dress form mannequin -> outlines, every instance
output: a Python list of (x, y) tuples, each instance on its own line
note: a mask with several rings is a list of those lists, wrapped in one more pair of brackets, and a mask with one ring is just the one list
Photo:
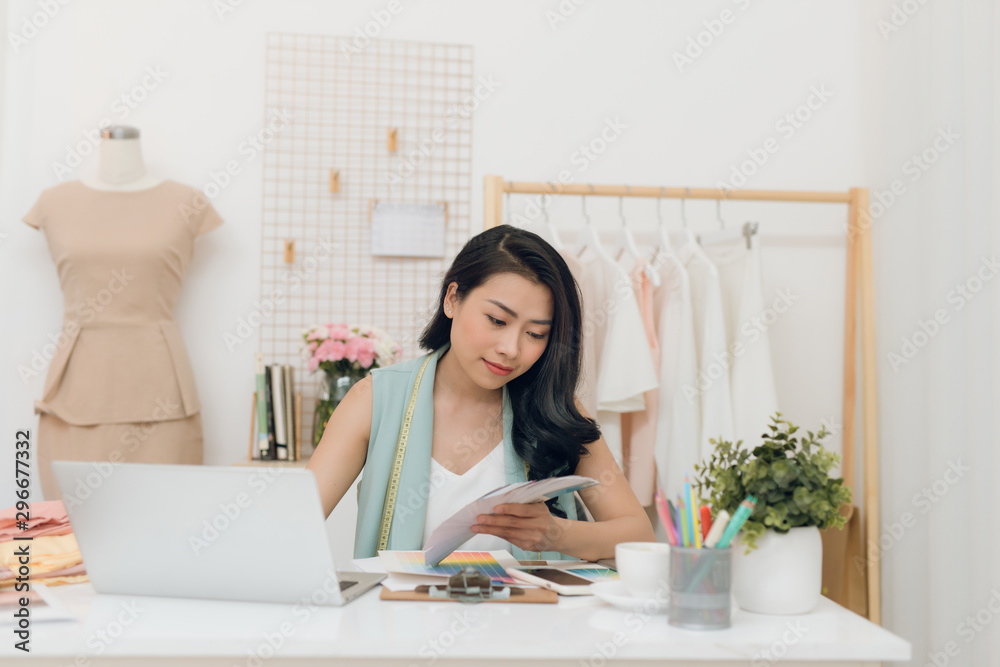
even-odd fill
[(173, 316), (185, 273), (194, 252), (196, 238), (221, 225), (222, 220), (200, 189), (146, 173), (137, 129), (124, 127), (102, 129), (98, 170), (92, 177), (62, 182), (43, 191), (23, 221), (44, 233), (63, 291), (64, 324), (55, 353), (50, 362), (40, 400), (35, 400), (35, 413), (39, 415), (36, 443), (37, 470), (45, 500), (74, 497), (78, 490), (58, 488), (50, 463), (59, 460), (184, 464), (203, 463), (201, 408), (192, 368), (179, 327)]
[(138, 128), (123, 126), (111, 126), (101, 130), (101, 142), (99, 146), (99, 164), (96, 174), (80, 179), (83, 184), (94, 189), (112, 191), (136, 191), (158, 186), (164, 179), (148, 174), (144, 165)]

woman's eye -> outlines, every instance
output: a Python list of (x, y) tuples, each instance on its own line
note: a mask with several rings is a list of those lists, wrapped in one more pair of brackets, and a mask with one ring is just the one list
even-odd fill
[(504, 324), (504, 322), (495, 318), (491, 316), (487, 315), (487, 317), (493, 325), (499, 326)]
[(529, 336), (537, 340), (542, 340), (546, 338), (546, 334), (538, 334), (531, 332), (529, 332)]

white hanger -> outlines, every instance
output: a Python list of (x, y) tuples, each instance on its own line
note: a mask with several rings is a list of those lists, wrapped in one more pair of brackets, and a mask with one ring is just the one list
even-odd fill
[(657, 199), (656, 209), (658, 225), (659, 241), (659, 245), (654, 249), (653, 258), (657, 257), (661, 252), (666, 253), (672, 253), (672, 248), (662, 214), (662, 200), (666, 195), (666, 189), (661, 186), (661, 197)]
[[(549, 199), (543, 199), (542, 210), (545, 234), (541, 235), (557, 250), (562, 250), (564, 246), (558, 232), (555, 227), (551, 222), (548, 215), (548, 211)], [(555, 189), (550, 182), (548, 184), (553, 193)]]
[[(592, 223), (587, 213), (586, 206), (586, 195), (582, 195), (581, 200), (582, 214), (584, 221), (584, 229), (577, 235), (581, 239), (572, 250), (577, 257), (581, 257), (588, 248), (591, 248), (607, 261), (614, 262), (613, 259), (604, 248), (599, 236), (596, 226)], [(595, 189), (590, 185), (591, 193)]]
[[(682, 197), (681, 200), (681, 214), (683, 229), (685, 233), (685, 238), (687, 242), (694, 245), (698, 245), (698, 240), (691, 229), (690, 229), (686, 215), (686, 198)], [(690, 188), (686, 186), (685, 190), (688, 196), (690, 194)]]
[[(633, 262), (640, 258), (640, 254), (631, 231), (627, 226), (623, 211), (623, 197), (619, 197), (619, 208), (620, 224), (613, 255), (617, 261), (620, 261), (623, 254), (627, 252), (631, 255)], [(627, 192), (630, 186), (626, 186)]]
[[(739, 228), (725, 228), (725, 222), (721, 215), (721, 200), (717, 200), (717, 219), (720, 224), (720, 230), (699, 235), (698, 240), (702, 245), (709, 244), (723, 243), (741, 237), (745, 237), (747, 249), (752, 248), (752, 238), (758, 233), (759, 223), (755, 222), (747, 222)], [(728, 191), (724, 189), (725, 194), (728, 198)]]

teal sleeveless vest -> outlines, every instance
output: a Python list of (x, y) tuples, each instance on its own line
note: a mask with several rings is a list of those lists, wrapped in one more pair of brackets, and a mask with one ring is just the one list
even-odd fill
[[(420, 551), (423, 543), (423, 532), (427, 502), (431, 487), (430, 474), (433, 419), (433, 388), (437, 361), (448, 348), (449, 344), (421, 357), (372, 371), (373, 404), (370, 438), (359, 491), (354, 558), (364, 558), (377, 556), (378, 536), (385, 498), (397, 441), (408, 401), (421, 365), (428, 356), (433, 357), (426, 368), (418, 389), (387, 545), (388, 550)], [(523, 459), (514, 451), (511, 437), (513, 414), (506, 387), (503, 387), (503, 440), (506, 483), (525, 482), (526, 478)], [(555, 552), (525, 551), (511, 544), (511, 552), (516, 559), (579, 560), (575, 557)], [(556, 500), (571, 521), (578, 518), (573, 494), (564, 494)]]

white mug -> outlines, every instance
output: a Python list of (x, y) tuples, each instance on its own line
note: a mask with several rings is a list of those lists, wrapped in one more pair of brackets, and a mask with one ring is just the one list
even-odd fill
[(615, 561), (620, 580), (630, 595), (637, 598), (666, 600), (669, 594), (669, 580), (670, 548), (669, 544), (653, 542), (629, 542), (616, 544)]

